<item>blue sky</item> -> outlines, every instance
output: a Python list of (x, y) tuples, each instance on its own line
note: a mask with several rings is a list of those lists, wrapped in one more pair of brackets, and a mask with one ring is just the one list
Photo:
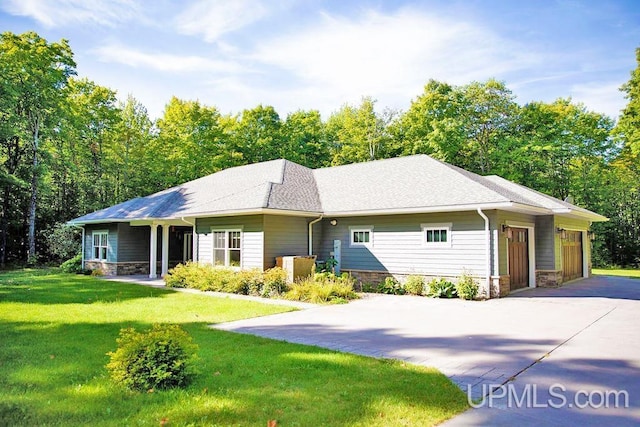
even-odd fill
[(640, 1), (510, 0), (442, 1), (200, 0), (0, 0), (0, 30), (18, 33), (33, 30), (50, 41), (68, 39), (75, 54), (78, 74), (117, 91), (122, 100), (130, 93), (146, 106), (152, 118), (158, 118), (172, 95), (215, 106), (223, 113), (237, 113), (260, 104), (273, 105), (282, 117), (299, 109), (319, 109), (325, 118), (346, 103), (357, 104), (363, 95), (375, 98), (379, 109), (387, 107), (405, 110), (430, 78), (458, 85), (494, 78), (505, 81), (520, 103), (539, 100), (549, 102), (561, 97), (571, 97), (592, 110), (616, 117), (626, 102), (619, 89), (636, 66), (635, 49), (640, 46)]

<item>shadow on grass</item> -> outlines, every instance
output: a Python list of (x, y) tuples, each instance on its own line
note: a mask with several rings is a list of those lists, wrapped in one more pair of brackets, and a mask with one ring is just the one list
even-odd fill
[(7, 344), (0, 347), (0, 401), (5, 402), (0, 409), (0, 425), (9, 420), (12, 424), (111, 425), (148, 423), (155, 424), (165, 417), (174, 425), (264, 425), (268, 419), (276, 419), (284, 425), (331, 425), (387, 423), (395, 424), (430, 425), (441, 421), (466, 408), (466, 400), (462, 392), (437, 371), (385, 360), (378, 360), (311, 347), (210, 329), (201, 323), (183, 324), (199, 346), (199, 374), (192, 385), (185, 390), (157, 391), (150, 393), (132, 393), (111, 384), (104, 367), (108, 360), (107, 352), (115, 349), (118, 332), (123, 327), (148, 328), (143, 322), (100, 324), (54, 324), (43, 322), (0, 323), (0, 339)]
[(138, 285), (107, 281), (88, 276), (60, 273), (53, 270), (38, 270), (28, 271), (20, 270), (20, 271), (0, 273), (0, 302), (38, 303), (43, 304), (69, 304), (73, 303), (88, 304), (99, 302), (113, 302), (164, 295), (175, 292), (173, 290), (144, 287)]

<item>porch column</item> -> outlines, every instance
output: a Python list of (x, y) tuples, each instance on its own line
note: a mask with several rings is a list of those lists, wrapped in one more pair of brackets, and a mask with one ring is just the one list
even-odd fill
[(167, 223), (162, 226), (162, 250), (161, 273), (162, 278), (167, 274), (168, 270), (169, 245), (169, 229), (170, 227)]
[(150, 270), (149, 278), (153, 279), (157, 278), (157, 229), (158, 225), (154, 223), (150, 227), (150, 267), (149, 272)]
[(198, 262), (199, 258), (198, 249), (199, 244), (198, 241), (198, 235), (196, 230), (196, 226), (194, 224), (192, 234), (192, 247), (193, 245), (192, 252), (192, 262)]

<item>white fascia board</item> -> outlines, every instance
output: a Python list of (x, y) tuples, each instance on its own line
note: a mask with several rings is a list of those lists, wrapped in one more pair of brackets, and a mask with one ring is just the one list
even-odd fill
[(322, 214), (322, 212), (308, 211), (299, 211), (265, 208), (260, 208), (256, 209), (233, 210), (209, 212), (205, 212), (194, 214), (190, 214), (174, 218), (177, 219), (186, 218), (191, 219), (217, 217), (240, 216), (252, 215), (269, 214), (289, 216), (304, 217), (315, 218)]
[(77, 226), (81, 226), (95, 224), (119, 223), (125, 222), (129, 222), (132, 220), (128, 219), (101, 219), (99, 220), (74, 221), (72, 220), (65, 223), (68, 225)]
[(592, 222), (605, 222), (609, 221), (609, 218), (599, 214), (592, 212), (586, 212), (579, 210), (575, 210), (568, 208), (564, 209), (557, 209), (552, 212), (558, 215), (577, 218), (591, 221)]

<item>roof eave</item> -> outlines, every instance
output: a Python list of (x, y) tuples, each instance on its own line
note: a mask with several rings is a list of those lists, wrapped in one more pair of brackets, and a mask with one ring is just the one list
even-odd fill
[(532, 213), (534, 215), (548, 214), (552, 213), (548, 209), (544, 209), (510, 202), (495, 202), (489, 203), (455, 205), (446, 205), (429, 207), (427, 206), (404, 208), (397, 208), (353, 211), (325, 211), (324, 216), (339, 216), (343, 217), (348, 216), (387, 215), (425, 213), (434, 213), (462, 211), (475, 211), (479, 208), (485, 210), (498, 210), (498, 209)]
[(567, 208), (561, 209), (554, 209), (553, 212), (554, 214), (588, 220), (592, 222), (605, 222), (609, 221), (609, 218), (599, 214), (590, 211), (573, 209)]

